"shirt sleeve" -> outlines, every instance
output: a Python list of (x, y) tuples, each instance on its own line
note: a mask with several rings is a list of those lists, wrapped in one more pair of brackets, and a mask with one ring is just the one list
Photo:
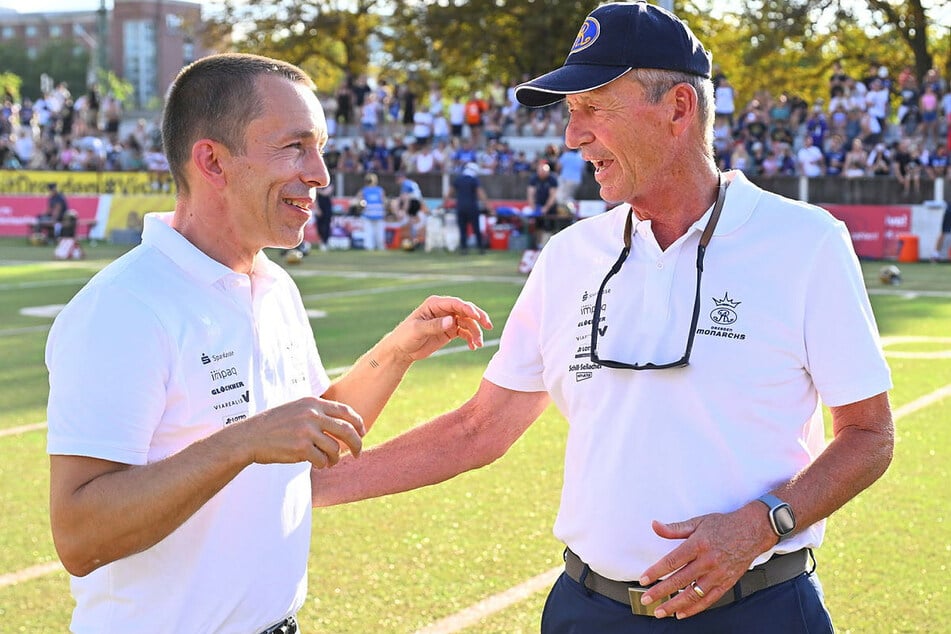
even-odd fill
[(844, 223), (836, 222), (834, 229), (826, 234), (818, 246), (817, 256), (810, 271), (806, 293), (804, 331), (808, 370), (825, 405), (837, 406), (856, 402), (888, 390), (892, 387), (890, 372), (882, 350), (877, 327), (863, 279), (859, 262), (852, 246), (850, 235)]
[(47, 343), (46, 362), (49, 371), (48, 432), (47, 450), (49, 454), (82, 455), (128, 464), (141, 465), (147, 462), (151, 438), (166, 406), (166, 386), (170, 377), (172, 352), (166, 332), (157, 315), (129, 293), (113, 287), (95, 287), (82, 291), (55, 320)]
[(546, 251), (542, 250), (507, 320), (501, 336), (499, 349), (490, 361), (484, 375), (485, 379), (501, 387), (513, 390), (526, 392), (543, 391), (547, 389), (544, 383), (544, 361), (541, 351), (541, 325), (544, 294), (544, 280), (546, 269)]

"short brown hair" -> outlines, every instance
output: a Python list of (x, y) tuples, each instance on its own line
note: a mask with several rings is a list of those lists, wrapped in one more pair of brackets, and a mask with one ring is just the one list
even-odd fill
[(209, 138), (221, 143), (234, 153), (240, 154), (245, 151), (245, 133), (248, 125), (262, 113), (267, 95), (258, 94), (254, 80), (261, 75), (274, 75), (315, 88), (314, 83), (304, 71), (289, 63), (257, 55), (229, 53), (202, 58), (182, 69), (168, 91), (162, 121), (163, 144), (171, 173), (179, 193), (189, 193), (184, 170), (190, 159), (192, 145), (201, 138)]

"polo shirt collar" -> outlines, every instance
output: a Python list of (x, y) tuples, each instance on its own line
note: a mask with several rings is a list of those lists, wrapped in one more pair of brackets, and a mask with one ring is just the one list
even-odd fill
[[(742, 171), (735, 170), (722, 173), (722, 178), (729, 184), (727, 188), (722, 212), (713, 233), (714, 237), (728, 234), (738, 229), (749, 220), (762, 192), (747, 179)], [(692, 229), (702, 233), (712, 213), (713, 205), (692, 225)]]
[[(749, 220), (762, 194), (761, 190), (754, 185), (747, 179), (742, 171), (736, 170), (721, 173), (723, 178), (728, 184), (723, 209), (714, 231), (714, 237), (728, 234), (740, 228)], [(687, 233), (694, 231), (702, 233), (712, 213), (713, 205), (697, 220), (693, 223)], [(630, 205), (626, 204), (618, 207), (624, 210), (619, 219), (623, 226), (630, 211)], [(632, 224), (632, 237), (636, 233), (638, 224), (646, 221), (638, 219), (636, 214), (631, 214)]]
[[(161, 252), (192, 276), (198, 279), (200, 283), (211, 286), (224, 279), (239, 274), (223, 264), (208, 256), (172, 227), (173, 212), (158, 212), (144, 215), (142, 243)], [(262, 250), (255, 257), (253, 275), (261, 281), (267, 281), (274, 277), (271, 266), (275, 266)]]

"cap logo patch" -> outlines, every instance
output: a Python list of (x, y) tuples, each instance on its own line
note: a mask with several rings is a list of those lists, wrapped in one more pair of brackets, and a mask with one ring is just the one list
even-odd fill
[(569, 55), (585, 49), (592, 45), (597, 39), (600, 34), (600, 25), (597, 19), (589, 16), (582, 25), (571, 49)]

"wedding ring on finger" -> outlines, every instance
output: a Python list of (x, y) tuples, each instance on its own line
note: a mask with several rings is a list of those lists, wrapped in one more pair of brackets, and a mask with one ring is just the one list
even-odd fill
[(705, 595), (705, 593), (697, 583), (695, 579), (690, 585), (691, 588), (698, 597), (702, 599)]

